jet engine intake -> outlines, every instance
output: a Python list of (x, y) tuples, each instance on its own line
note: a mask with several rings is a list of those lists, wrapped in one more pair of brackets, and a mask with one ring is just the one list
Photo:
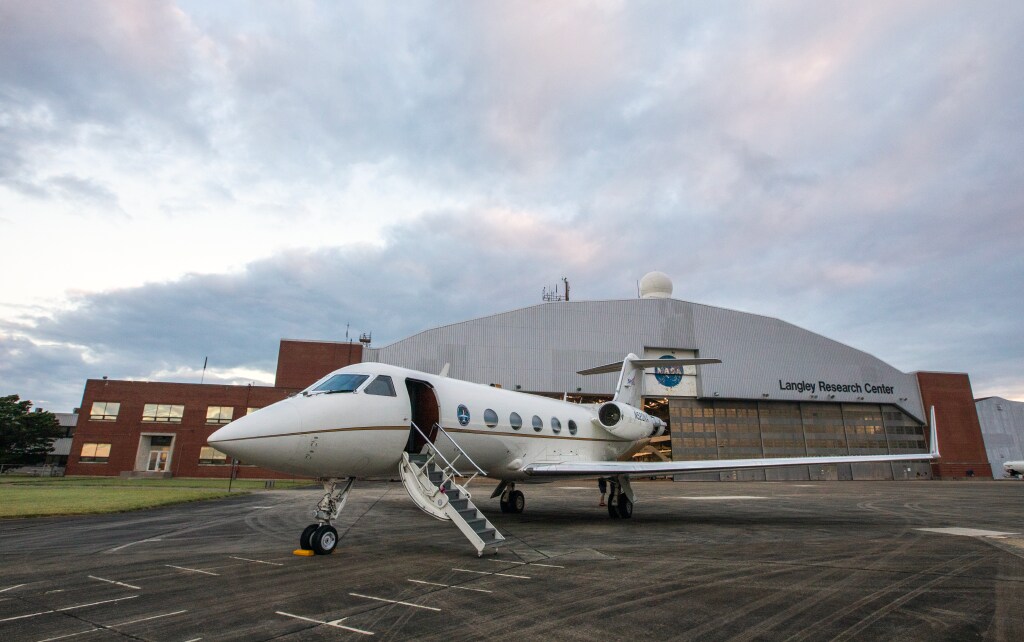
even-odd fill
[(612, 401), (604, 404), (599, 408), (595, 422), (615, 436), (625, 440), (633, 441), (664, 435), (667, 427), (663, 421), (627, 404)]

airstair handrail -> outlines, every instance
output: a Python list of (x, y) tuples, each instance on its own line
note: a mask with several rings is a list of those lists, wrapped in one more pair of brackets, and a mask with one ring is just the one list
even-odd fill
[(412, 427), (424, 438), (431, 451), (445, 463), (447, 467), (454, 471), (458, 476), (463, 477), (462, 473), (455, 467), (453, 463), (449, 462), (430, 440), (428, 436), (413, 422), (410, 422)]
[(439, 423), (435, 423), (435, 425), (441, 433), (445, 435), (462, 455), (467, 459), (480, 475), (487, 476), (487, 473), (478, 465), (473, 460), (469, 455)]

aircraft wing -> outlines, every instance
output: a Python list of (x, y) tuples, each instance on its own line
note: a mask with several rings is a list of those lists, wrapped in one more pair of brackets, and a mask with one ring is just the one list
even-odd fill
[(526, 467), (525, 472), (532, 477), (569, 477), (612, 476), (622, 475), (629, 476), (647, 476), (755, 468), (781, 467), (799, 465), (810, 465), (933, 460), (938, 458), (928, 452), (904, 455), (836, 456), (777, 458), (656, 462), (572, 462), (553, 464), (534, 464)]
[(904, 461), (934, 461), (940, 458), (936, 432), (934, 408), (931, 413), (930, 451), (926, 453), (871, 455), (852, 456), (848, 455), (745, 459), (656, 462), (604, 461), (555, 463), (549, 464), (532, 464), (525, 467), (523, 471), (532, 477), (552, 477), (633, 476), (646, 476), (719, 471), (738, 469), (852, 463), (866, 463)]

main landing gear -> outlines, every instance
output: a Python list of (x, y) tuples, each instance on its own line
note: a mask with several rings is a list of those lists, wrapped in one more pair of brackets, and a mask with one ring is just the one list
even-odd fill
[(607, 503), (608, 513), (611, 518), (621, 518), (626, 519), (631, 518), (633, 510), (633, 494), (628, 477), (618, 477), (608, 480), (609, 486), (609, 498)]
[(349, 492), (355, 481), (355, 477), (350, 477), (339, 493), (337, 487), (339, 480), (335, 478), (329, 479), (323, 483), (325, 494), (318, 503), (313, 515), (317, 522), (306, 527), (300, 537), (300, 550), (311, 550), (318, 555), (330, 555), (336, 547), (338, 542), (338, 532), (330, 523), (337, 518), (344, 506)]
[(510, 482), (506, 483), (504, 481), (505, 487), (501, 494), (499, 505), (502, 513), (523, 513), (525, 506), (525, 496), (521, 491), (515, 490), (515, 482)]

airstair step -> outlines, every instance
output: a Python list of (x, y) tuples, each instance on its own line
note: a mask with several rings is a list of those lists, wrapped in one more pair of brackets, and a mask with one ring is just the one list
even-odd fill
[[(433, 455), (420, 453), (407, 455), (407, 464), (400, 464), (400, 472), (407, 491), (415, 503), (425, 512), (440, 520), (451, 520), (475, 547), (478, 555), (486, 548), (493, 551), (499, 545), (504, 543), (504, 538), (471, 501), (471, 495), (458, 483), (468, 484), (476, 475), (456, 481), (451, 475), (462, 476), (459, 472), (449, 465), (440, 467), (433, 458), (438, 451), (430, 444), (427, 445)], [(449, 500), (438, 507), (436, 493), (435, 489), (441, 490)], [(465, 455), (456, 442), (456, 447)], [(481, 474), (486, 474), (477, 467)]]

